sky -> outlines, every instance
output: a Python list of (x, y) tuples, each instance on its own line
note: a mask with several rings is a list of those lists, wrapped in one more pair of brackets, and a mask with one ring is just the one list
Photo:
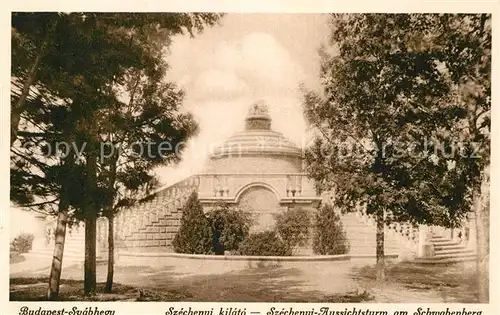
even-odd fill
[(187, 36), (174, 36), (169, 55), (165, 57), (171, 67), (168, 74), (169, 79), (176, 82), (186, 93), (184, 104), (185, 109), (193, 114), (199, 125), (200, 131), (198, 135), (187, 143), (182, 162), (175, 167), (163, 167), (156, 170), (162, 185), (170, 185), (202, 170), (210, 148), (222, 142), (236, 132), (244, 129), (244, 119), (250, 105), (257, 100), (264, 100), (268, 104), (272, 122), (272, 129), (281, 132), (289, 139), (300, 147), (307, 141), (305, 137), (306, 125), (302, 114), (299, 84), (304, 84), (307, 88), (319, 89), (319, 60), (318, 49), (328, 41), (327, 16), (322, 14), (228, 14), (221, 19), (220, 25), (205, 30), (194, 38)]
[[(173, 38), (170, 53), (166, 58), (170, 66), (167, 77), (182, 87), (186, 94), (183, 106), (185, 110), (193, 114), (200, 127), (199, 135), (189, 141), (184, 152), (182, 162), (175, 167), (162, 167), (155, 170), (163, 187), (171, 185), (189, 176), (202, 171), (210, 149), (244, 128), (244, 119), (251, 104), (258, 100), (265, 100), (268, 105), (272, 121), (272, 129), (281, 132), (289, 139), (300, 147), (306, 142), (305, 135), (306, 126), (302, 114), (299, 83), (313, 89), (319, 88), (319, 59), (318, 50), (328, 39), (327, 15), (319, 14), (228, 14), (220, 21), (220, 25), (205, 30), (194, 38), (187, 36), (178, 36)], [(29, 212), (17, 211), (11, 217), (11, 238), (33, 226), (35, 220)]]

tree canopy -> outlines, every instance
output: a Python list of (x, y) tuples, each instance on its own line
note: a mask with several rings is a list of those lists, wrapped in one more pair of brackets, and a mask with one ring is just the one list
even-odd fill
[[(112, 129), (118, 133), (125, 130), (129, 133), (129, 140), (133, 138), (151, 142), (170, 141), (175, 144), (194, 132), (191, 116), (184, 114), (171, 114), (179, 111), (184, 93), (173, 84), (165, 81), (165, 73), (169, 69), (165, 59), (171, 36), (186, 33), (192, 35), (217, 22), (221, 14), (135, 13), (19, 13), (12, 14), (12, 54), (11, 99), (12, 105), (11, 138), (11, 200), (18, 205), (28, 205), (40, 200), (45, 201), (37, 209), (50, 212), (46, 205), (55, 205), (61, 180), (69, 174), (73, 179), (74, 205), (79, 203), (84, 172), (83, 167), (74, 166), (84, 163), (83, 153), (87, 150), (91, 139), (98, 142)], [(67, 165), (62, 158), (70, 153), (80, 156), (72, 165)], [(123, 102), (121, 98), (128, 92), (131, 103)], [(157, 154), (152, 164), (165, 162)], [(56, 152), (57, 142), (61, 149), (70, 149)], [(61, 143), (72, 144), (65, 147)]]
[[(472, 89), (472, 93), (488, 95), (490, 86), (478, 73), (489, 74), (491, 51), (491, 28), (489, 15), (414, 14), (335, 14), (331, 16), (331, 43), (321, 52), (321, 69), (322, 93), (307, 91), (304, 96), (305, 114), (317, 132), (314, 143), (306, 155), (308, 170), (317, 183), (319, 189), (327, 190), (336, 187), (338, 205), (350, 212), (360, 200), (368, 205), (367, 211), (372, 212), (381, 207), (389, 213), (386, 219), (450, 226), (458, 225), (471, 206), (471, 169), (486, 159), (471, 160), (472, 140), (464, 130), (469, 127), (468, 120), (479, 113), (471, 110), (464, 89)], [(481, 102), (482, 125), (488, 129), (489, 102), (485, 97)], [(479, 153), (485, 158), (489, 153), (487, 149)], [(483, 141), (483, 146), (489, 146), (489, 141)]]
[[(11, 200), (18, 205), (30, 206), (34, 210), (58, 215), (54, 256), (49, 283), (48, 299), (54, 299), (58, 293), (66, 225), (70, 207), (74, 209), (73, 219), (85, 221), (84, 294), (93, 294), (96, 286), (96, 220), (103, 212), (111, 217), (114, 210), (127, 203), (125, 198), (119, 198), (120, 189), (136, 191), (141, 186), (154, 184), (153, 167), (163, 163), (177, 162), (180, 158), (177, 144), (186, 140), (196, 132), (197, 127), (191, 116), (181, 110), (183, 92), (165, 78), (168, 67), (165, 57), (172, 36), (187, 33), (191, 35), (217, 23), (222, 14), (199, 13), (26, 13), (19, 12), (12, 15), (11, 133)], [(166, 154), (159, 149), (166, 141), (171, 148)], [(45, 201), (33, 204), (38, 198)]]

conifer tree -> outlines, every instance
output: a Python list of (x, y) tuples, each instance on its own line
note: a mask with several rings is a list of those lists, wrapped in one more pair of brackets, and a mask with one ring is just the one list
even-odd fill
[(179, 253), (196, 254), (207, 254), (212, 252), (212, 229), (203, 211), (203, 209), (198, 199), (197, 192), (193, 192), (188, 199), (186, 204), (183, 209), (180, 228), (173, 240), (173, 246), (175, 251)]
[(313, 249), (315, 253), (322, 255), (332, 255), (347, 254), (349, 250), (349, 245), (339, 214), (335, 213), (335, 208), (331, 205), (325, 204), (319, 208), (316, 217), (313, 241)]
[[(151, 42), (161, 42), (163, 49), (169, 44), (171, 36), (187, 33), (191, 35), (207, 26), (212, 26), (220, 19), (220, 14), (200, 13), (27, 13), (17, 12), (12, 15), (12, 71), (11, 100), (12, 104), (11, 135), (12, 168), (11, 175), (11, 200), (21, 206), (29, 206), (38, 211), (47, 211), (41, 207), (53, 206), (47, 213), (58, 215), (55, 250), (48, 295), (49, 300), (57, 298), (64, 245), (65, 229), (71, 208), (75, 210), (75, 218), (86, 221), (86, 241), (84, 294), (93, 294), (96, 282), (95, 264), (96, 238), (95, 224), (97, 217), (109, 204), (99, 180), (101, 128), (109, 110), (125, 110), (120, 101), (121, 91), (116, 88), (131, 69), (142, 70), (148, 74), (157, 69), (163, 58), (152, 47)], [(139, 30), (147, 25), (168, 36), (160, 38), (137, 36)], [(58, 142), (70, 145), (62, 155), (52, 150)], [(119, 123), (114, 128), (122, 128)], [(169, 129), (165, 124), (163, 130)], [(36, 202), (41, 198), (44, 202)]]

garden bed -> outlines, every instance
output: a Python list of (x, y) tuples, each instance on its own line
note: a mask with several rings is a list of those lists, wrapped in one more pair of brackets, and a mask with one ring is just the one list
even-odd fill
[(349, 260), (352, 258), (348, 255), (327, 255), (305, 256), (254, 256), (232, 255), (212, 255), (190, 254), (184, 254), (168, 252), (136, 252), (128, 251), (126, 252), (120, 252), (118, 257), (175, 257), (187, 259), (216, 260), (224, 260), (247, 261), (326, 261)]

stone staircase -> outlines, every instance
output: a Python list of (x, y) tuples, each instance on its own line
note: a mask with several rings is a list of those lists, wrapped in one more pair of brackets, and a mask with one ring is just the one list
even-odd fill
[[(68, 262), (72, 263), (83, 262), (84, 260), (84, 245), (85, 241), (83, 224), (80, 224), (80, 226), (69, 229), (68, 227), (65, 242), (63, 260), (63, 264)], [(54, 250), (54, 244), (53, 240), (48, 244), (34, 249), (26, 255), (42, 259), (52, 259)]]
[[(117, 248), (128, 251), (173, 251), (172, 246), (172, 242), (179, 227), (182, 214), (182, 209), (189, 196), (196, 187), (188, 180), (169, 187), (156, 193), (152, 199), (141, 203), (131, 208), (124, 209), (115, 219), (116, 243)], [(104, 232), (98, 239), (107, 240), (107, 223), (100, 227)]]
[(474, 250), (467, 248), (467, 246), (458, 240), (454, 240), (450, 238), (442, 236), (437, 235), (433, 235), (429, 240), (432, 244), (434, 248), (434, 256), (427, 258), (416, 258), (415, 261), (416, 263), (425, 264), (448, 264), (475, 261), (476, 257), (476, 253)]
[[(391, 257), (398, 257), (403, 260), (409, 260), (421, 264), (448, 264), (475, 261), (477, 252), (466, 245), (467, 241), (454, 237), (450, 233), (451, 230), (441, 227), (432, 227), (434, 232), (430, 234), (429, 242), (433, 245), (433, 254), (431, 257), (421, 258), (417, 257), (419, 238), (419, 232), (418, 228), (405, 223), (398, 223), (396, 222), (385, 226), (385, 255)], [(361, 207), (358, 211), (351, 213), (341, 215), (341, 218), (347, 238), (350, 244), (350, 250), (349, 254), (353, 257), (375, 257), (376, 253), (376, 226), (374, 217), (364, 214)]]
[(181, 209), (172, 209), (158, 216), (153, 217), (147, 223), (138, 225), (136, 228), (128, 230), (124, 235), (118, 247), (121, 248), (133, 249), (142, 248), (149, 248), (150, 250), (171, 251), (172, 247), (171, 243), (175, 235), (179, 228), (182, 211)]

